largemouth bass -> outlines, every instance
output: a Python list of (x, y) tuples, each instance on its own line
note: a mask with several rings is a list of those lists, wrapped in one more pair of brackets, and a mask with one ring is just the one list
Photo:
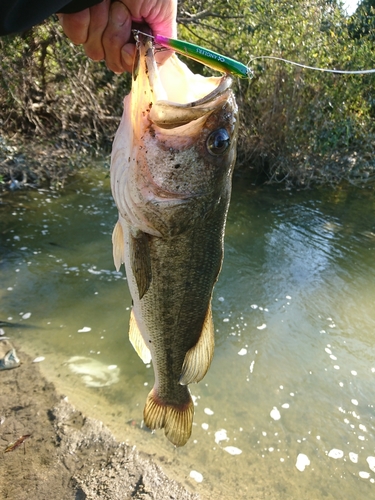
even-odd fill
[(111, 189), (120, 214), (112, 236), (114, 260), (117, 270), (124, 262), (133, 303), (129, 334), (132, 344), (145, 363), (152, 361), (155, 375), (155, 384), (148, 396), (144, 410), (144, 422), (151, 429), (164, 428), (166, 437), (176, 446), (183, 446), (191, 435), (194, 407), (187, 384), (200, 381), (206, 373), (212, 360), (214, 348), (214, 331), (211, 309), (212, 292), (222, 265), (224, 229), (231, 191), (231, 176), (235, 160), (238, 121), (235, 99), (231, 89), (231, 80), (229, 76), (207, 78), (194, 74), (174, 55), (159, 69), (155, 62), (151, 38), (142, 35), (138, 41), (131, 92), (124, 100), (124, 113), (113, 144), (111, 164)]

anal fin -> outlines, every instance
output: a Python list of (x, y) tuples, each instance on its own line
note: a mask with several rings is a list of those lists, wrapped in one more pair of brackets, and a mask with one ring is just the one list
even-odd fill
[(154, 387), (150, 392), (147, 398), (144, 410), (144, 421), (146, 426), (152, 429), (164, 428), (165, 436), (176, 446), (184, 446), (191, 436), (194, 411), (194, 405), (187, 388), (188, 399), (185, 404), (179, 405), (164, 404), (158, 400), (157, 392)]
[(212, 317), (211, 303), (208, 308), (207, 312), (200, 337), (197, 343), (186, 353), (179, 382), (182, 385), (187, 385), (194, 382), (199, 382), (204, 377), (208, 370), (212, 360), (214, 352), (214, 327)]
[(133, 310), (131, 312), (129, 326), (129, 339), (135, 350), (144, 363), (147, 364), (151, 362), (151, 353), (149, 349), (146, 345), (144, 340), (142, 336), (135, 318)]
[(133, 274), (135, 278), (140, 299), (142, 299), (144, 295), (147, 291), (151, 283), (152, 274), (151, 273), (151, 263), (148, 236), (143, 231), (138, 231), (134, 234), (130, 233), (129, 244), (130, 261)]

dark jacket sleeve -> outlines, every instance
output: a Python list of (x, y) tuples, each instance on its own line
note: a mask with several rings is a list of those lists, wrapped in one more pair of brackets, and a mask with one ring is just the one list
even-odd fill
[(0, 36), (24, 31), (41, 22), (55, 12), (72, 13), (77, 12), (94, 5), (103, 0), (40, 0), (36, 1), (30, 0), (0, 0)]

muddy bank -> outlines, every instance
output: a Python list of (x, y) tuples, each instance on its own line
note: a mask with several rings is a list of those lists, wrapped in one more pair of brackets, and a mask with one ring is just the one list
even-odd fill
[(56, 138), (53, 142), (41, 139), (31, 141), (25, 137), (17, 134), (10, 138), (2, 136), (0, 132), (0, 194), (5, 191), (14, 191), (27, 188), (35, 188), (46, 186), (56, 189), (62, 189), (69, 177), (78, 173), (80, 169), (90, 167), (97, 164), (103, 165), (108, 161), (109, 153), (105, 151), (98, 151), (88, 145), (70, 141), (68, 143), (60, 138)]
[[(117, 442), (109, 430), (99, 421), (85, 416), (71, 405), (64, 396), (58, 395), (53, 384), (49, 383), (41, 374), (39, 368), (28, 355), (16, 349), (22, 364), (16, 369), (0, 371), (0, 499), (5, 500), (80, 500), (170, 499), (198, 499), (199, 497), (190, 493), (175, 481), (169, 479), (157, 465), (147, 456), (138, 452), (136, 447)], [(12, 451), (5, 452), (6, 448), (20, 437), (30, 435), (23, 443)]]

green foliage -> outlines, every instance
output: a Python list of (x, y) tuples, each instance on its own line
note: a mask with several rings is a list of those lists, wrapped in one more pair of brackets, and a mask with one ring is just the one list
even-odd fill
[[(202, 45), (251, 65), (255, 75), (251, 81), (239, 80), (234, 83), (241, 114), (239, 152), (239, 166), (256, 167), (274, 180), (286, 178), (305, 185), (314, 180), (335, 182), (341, 179), (368, 176), (374, 171), (375, 143), (375, 75), (354, 76), (329, 74), (306, 70), (279, 62), (256, 58), (260, 56), (277, 56), (315, 67), (351, 70), (375, 68), (375, 55), (373, 49), (375, 34), (374, 0), (363, 0), (355, 15), (348, 19), (339, 0), (179, 0), (179, 37)], [(0, 127), (9, 133), (22, 132), (30, 136), (47, 138), (62, 145), (100, 148), (109, 147), (122, 111), (122, 101), (130, 86), (129, 75), (116, 76), (101, 63), (94, 63), (85, 56), (82, 49), (68, 42), (55, 21), (51, 20), (20, 36), (0, 39)], [(190, 61), (193, 70), (209, 74), (210, 70)]]
[(180, 6), (181, 37), (207, 46), (250, 65), (256, 76), (249, 82), (237, 81), (237, 90), (241, 112), (241, 138), (239, 148), (239, 159), (242, 164), (261, 167), (274, 179), (289, 177), (304, 185), (317, 174), (332, 182), (343, 176), (343, 168), (350, 175), (357, 167), (357, 161), (352, 161), (353, 156), (364, 152), (373, 157), (375, 142), (374, 104), (375, 100), (373, 91), (375, 75), (358, 76), (336, 75), (306, 70), (278, 62), (255, 57), (272, 55), (315, 67), (351, 70), (375, 68), (373, 45), (374, 28), (359, 9), (358, 14), (361, 27), (366, 26), (360, 39), (353, 37), (350, 27), (356, 18), (347, 19), (339, 2), (323, 0), (240, 0), (234, 3), (223, 0), (184, 0)]
[(354, 38), (359, 39), (364, 37), (370, 40), (375, 41), (375, 0), (362, 0), (359, 5), (357, 9), (355, 14), (349, 23), (349, 29), (350, 35)]
[(48, 137), (61, 142), (69, 142), (76, 145), (89, 144), (95, 149), (110, 145), (115, 130), (122, 112), (122, 100), (130, 85), (129, 75), (117, 76), (108, 70), (103, 63), (94, 63), (86, 57), (81, 47), (74, 46), (62, 33), (58, 24), (52, 19), (20, 36), (0, 38), (0, 50), (2, 54), (0, 65), (0, 124), (9, 132), (21, 131), (32, 136)]

